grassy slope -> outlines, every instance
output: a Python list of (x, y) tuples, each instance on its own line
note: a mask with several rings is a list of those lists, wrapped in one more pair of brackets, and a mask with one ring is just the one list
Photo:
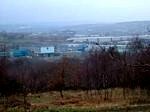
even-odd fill
[[(101, 94), (103, 95), (95, 94), (95, 91), (92, 91), (92, 97), (91, 95), (87, 95), (86, 91), (64, 91), (64, 98), (61, 98), (59, 92), (54, 91), (47, 93), (33, 94), (29, 94), (28, 96), (28, 100), (31, 104), (31, 110), (34, 112), (57, 112), (55, 111), (62, 112), (98, 112), (127, 112), (125, 111), (134, 112), (150, 112), (150, 98), (145, 94), (147, 93), (143, 91), (142, 94), (143, 92), (142, 96), (139, 91), (140, 90), (133, 90), (135, 91), (128, 90), (126, 96), (127, 96), (126, 99), (124, 99), (122, 93), (122, 89), (114, 89), (112, 94), (112, 98), (107, 100), (104, 100), (104, 91), (101, 91)], [(9, 112), (16, 112), (17, 109), (11, 109), (11, 111)], [(18, 112), (23, 112), (20, 110), (18, 110)]]

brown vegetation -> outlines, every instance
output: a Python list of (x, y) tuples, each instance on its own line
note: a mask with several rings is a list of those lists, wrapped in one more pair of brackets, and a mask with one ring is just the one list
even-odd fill
[[(28, 100), (29, 94), (35, 94), (54, 91), (59, 91), (61, 98), (57, 94), (53, 94), (56, 95), (50, 99), (51, 102), (47, 101), (47, 99), (44, 99), (44, 102), (49, 105), (49, 103), (57, 106), (60, 105), (69, 105), (86, 106), (90, 106), (99, 104), (103, 105), (110, 104), (116, 104), (115, 102), (126, 104), (126, 100), (132, 104), (137, 102), (149, 103), (148, 99), (150, 95), (150, 84), (149, 86), (150, 78), (150, 47), (148, 46), (143, 47), (139, 40), (135, 39), (130, 45), (131, 49), (130, 51), (126, 51), (123, 53), (119, 53), (115, 47), (107, 49), (101, 47), (98, 49), (91, 50), (85, 59), (69, 58), (65, 57), (55, 62), (46, 61), (39, 59), (35, 59), (21, 58), (12, 60), (4, 56), (0, 58), (0, 95), (3, 99), (3, 104), (6, 110), (8, 107), (9, 97), (13, 95), (22, 96), (24, 106), (24, 110), (27, 111), (28, 107)], [(82, 90), (82, 94), (74, 91), (75, 94), (71, 93), (72, 94), (65, 95), (68, 90)], [(115, 91), (115, 88), (120, 88), (119, 91)], [(40, 94), (37, 98), (42, 99)], [(5, 51), (5, 45), (2, 50)], [(32, 106), (32, 100), (31, 103)]]

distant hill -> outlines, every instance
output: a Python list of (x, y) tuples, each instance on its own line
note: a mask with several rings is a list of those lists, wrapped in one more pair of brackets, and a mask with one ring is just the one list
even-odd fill
[(148, 29), (150, 29), (150, 21), (135, 21), (131, 22), (125, 22), (110, 24), (88, 24), (74, 25), (70, 26), (69, 24), (65, 23), (47, 23), (41, 24), (43, 23), (38, 24), (22, 25), (0, 25), (0, 31), (17, 32), (45, 32), (58, 31), (62, 31), (69, 30), (74, 31), (78, 34), (91, 34), (108, 35), (125, 35), (142, 34), (148, 34)]
[(89, 24), (79, 25), (66, 27), (63, 29), (67, 29), (75, 31), (80, 34), (99, 34), (104, 35), (102, 34), (107, 35), (126, 35), (141, 34), (148, 34), (148, 29), (150, 29), (150, 21), (135, 21), (131, 22), (125, 22), (110, 24)]
[(59, 28), (59, 27), (60, 26), (51, 24), (47, 23), (49, 24), (10, 24), (0, 25), (0, 31), (13, 32), (49, 32), (55, 30)]

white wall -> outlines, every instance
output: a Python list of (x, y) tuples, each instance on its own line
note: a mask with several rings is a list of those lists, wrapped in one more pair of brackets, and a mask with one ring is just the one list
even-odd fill
[(40, 53), (54, 53), (55, 52), (54, 47), (42, 47), (41, 46)]

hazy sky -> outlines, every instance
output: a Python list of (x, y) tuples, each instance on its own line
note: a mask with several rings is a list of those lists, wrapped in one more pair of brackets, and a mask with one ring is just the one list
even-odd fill
[(111, 22), (132, 21), (146, 20), (150, 20), (150, 0), (1, 0), (0, 3), (0, 23), (33, 23), (54, 22), (67, 22), (88, 23), (99, 23), (106, 22), (110, 23)]

